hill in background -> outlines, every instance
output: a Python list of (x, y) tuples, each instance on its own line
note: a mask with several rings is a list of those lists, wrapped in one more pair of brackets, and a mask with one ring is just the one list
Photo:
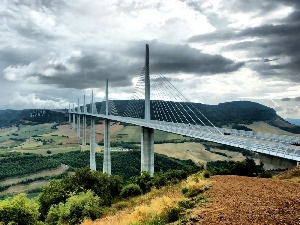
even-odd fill
[(288, 118), (285, 120), (292, 124), (300, 126), (300, 119), (294, 119)]
[[(209, 105), (198, 103), (189, 103), (192, 109), (196, 111), (201, 111), (216, 127), (227, 127), (242, 130), (250, 130), (245, 126), (240, 125), (249, 125), (258, 122), (264, 122), (270, 125), (295, 134), (300, 134), (300, 127), (293, 124), (298, 121), (293, 120), (289, 120), (291, 123), (277, 115), (275, 110), (269, 107), (254, 102), (246, 101), (235, 101), (231, 102), (221, 103), (217, 105)], [(33, 110), (27, 109), (25, 110), (0, 110), (0, 127), (5, 127), (13, 125), (26, 124), (34, 124), (56, 122), (63, 122), (68, 120), (68, 115), (67, 110)], [(123, 115), (129, 103), (129, 100), (114, 100), (113, 102), (118, 115)], [(102, 102), (97, 102), (96, 105), (98, 112), (104, 113), (103, 107), (101, 110)], [(175, 106), (180, 103), (168, 102), (171, 106)], [(153, 114), (154, 116), (154, 101), (151, 102)], [(87, 104), (88, 111), (91, 104)], [(142, 119), (144, 115), (140, 115)], [(156, 119), (153, 116), (152, 119)]]

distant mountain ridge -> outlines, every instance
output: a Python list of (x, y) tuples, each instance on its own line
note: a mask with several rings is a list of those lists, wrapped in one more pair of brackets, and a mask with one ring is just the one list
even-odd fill
[[(277, 115), (274, 109), (255, 102), (245, 101), (234, 101), (232, 102), (227, 102), (216, 105), (209, 105), (198, 103), (191, 103), (196, 110), (200, 110), (215, 126), (220, 127), (224, 126), (235, 127), (241, 127), (236, 129), (242, 129), (241, 124), (251, 124), (254, 122), (265, 122), (271, 125), (290, 132), (300, 134), (300, 126), (293, 125)], [(31, 123), (35, 124), (39, 123), (56, 122), (63, 122), (68, 120), (68, 115), (67, 110), (32, 110), (27, 109), (25, 110), (0, 110), (0, 127), (23, 123)], [(113, 103), (119, 115), (123, 115), (130, 100), (114, 100)], [(96, 106), (99, 112), (103, 103), (97, 102)], [(168, 102), (175, 106), (179, 103), (172, 102)], [(91, 104), (87, 104), (88, 111)], [(150, 109), (154, 112), (154, 108)]]
[(67, 121), (68, 117), (68, 115), (65, 110), (65, 113), (61, 113), (61, 111), (52, 110), (46, 109), (32, 109), (16, 110), (9, 109), (5, 110), (0, 110), (0, 128), (9, 126), (13, 125), (26, 124), (39, 124), (43, 123), (62, 122)]
[(288, 118), (285, 120), (292, 124), (300, 126), (300, 119), (294, 119)]

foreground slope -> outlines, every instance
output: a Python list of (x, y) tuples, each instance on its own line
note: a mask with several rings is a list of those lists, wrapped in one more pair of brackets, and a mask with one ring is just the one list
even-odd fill
[(192, 224), (299, 224), (300, 220), (300, 185), (295, 183), (286, 182), (273, 179), (253, 178), (249, 177), (229, 176), (214, 176), (212, 179), (212, 188), (210, 194), (210, 201), (203, 206), (198, 206), (193, 212), (193, 214), (198, 216), (199, 221)]

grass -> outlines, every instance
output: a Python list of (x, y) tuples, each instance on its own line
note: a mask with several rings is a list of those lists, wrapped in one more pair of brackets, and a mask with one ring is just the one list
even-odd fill
[(165, 224), (179, 219), (180, 218), (185, 219), (189, 217), (189, 209), (182, 207), (182, 205), (193, 205), (199, 204), (200, 201), (205, 201), (205, 197), (199, 195), (193, 198), (188, 198), (183, 195), (182, 188), (185, 187), (201, 189), (206, 191), (210, 185), (210, 179), (203, 180), (201, 174), (197, 174), (189, 177), (187, 180), (175, 185), (162, 187), (161, 189), (153, 189), (148, 193), (144, 195), (127, 199), (123, 201), (116, 202), (112, 207), (106, 209), (103, 218), (95, 221), (85, 220), (82, 225), (113, 225), (115, 224), (122, 225), (159, 224)]
[(63, 145), (53, 146), (49, 146), (45, 145), (38, 148), (34, 148), (30, 149), (30, 148), (25, 149), (25, 148), (20, 149), (20, 148), (12, 150), (16, 152), (29, 153), (40, 154), (45, 156), (50, 155), (46, 152), (49, 150), (51, 151), (51, 154), (55, 154), (68, 152), (73, 151), (80, 150), (80, 146), (79, 145), (69, 144), (65, 144)]
[(54, 124), (42, 124), (38, 125), (20, 125), (16, 131), (12, 133), (10, 133), (4, 136), (0, 136), (0, 143), (4, 141), (10, 140), (13, 139), (22, 139), (24, 140), (36, 135), (42, 135), (48, 133), (50, 133), (54, 130), (50, 127)]
[(38, 188), (41, 188), (49, 184), (49, 181), (45, 180), (38, 180), (40, 181), (35, 181), (28, 184), (16, 185), (10, 187), (6, 190), (1, 193), (1, 195), (6, 195), (15, 194)]
[(13, 126), (11, 127), (5, 128), (1, 128), (0, 131), (0, 136), (5, 136), (11, 134), (9, 133), (13, 133), (17, 131), (19, 129), (17, 127)]
[(275, 176), (272, 177), (275, 179), (284, 180), (297, 183), (300, 183), (300, 166), (296, 166), (298, 167), (294, 167)]
[[(205, 147), (200, 143), (190, 142), (186, 142), (184, 143), (176, 143), (178, 144), (171, 143), (159, 144), (155, 144), (154, 148), (156, 153), (164, 154), (170, 157), (178, 158), (184, 160), (190, 159), (197, 163), (199, 162), (201, 163), (205, 163), (209, 161), (224, 160), (239, 160), (239, 161), (244, 159), (246, 158), (239, 153), (227, 151), (219, 150), (231, 156), (231, 158), (230, 158), (210, 152), (205, 150)], [(214, 150), (216, 150), (215, 147)]]
[(300, 134), (294, 134), (290, 132), (286, 131), (283, 130), (277, 127), (273, 126), (270, 125), (264, 122), (255, 122), (249, 125), (245, 125), (246, 127), (251, 128), (254, 132), (258, 132), (274, 134), (287, 135), (291, 135), (300, 137)]

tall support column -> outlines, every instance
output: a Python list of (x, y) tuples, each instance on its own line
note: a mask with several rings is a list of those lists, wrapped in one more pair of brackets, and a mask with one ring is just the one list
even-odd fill
[(75, 129), (76, 128), (76, 124), (75, 113), (75, 107), (73, 102), (73, 123), (72, 128)]
[(78, 99), (78, 104), (77, 113), (78, 111), (77, 118), (77, 137), (80, 137), (80, 128), (81, 130), (80, 125), (80, 113), (79, 115), (80, 111), (79, 98)]
[(71, 123), (71, 115), (70, 102), (69, 105), (69, 123)]
[(83, 118), (82, 124), (83, 122), (83, 126), (82, 141), (82, 146), (86, 146), (86, 114), (85, 116), (86, 111), (85, 98), (85, 94), (84, 97), (83, 111), (84, 115), (83, 113), (83, 117), (82, 120)]
[[(145, 127), (142, 127), (141, 130), (141, 172), (144, 172), (143, 171), (147, 172), (152, 176), (153, 176), (154, 170), (154, 129)], [(150, 86), (149, 65), (149, 47), (147, 43), (146, 45), (145, 60), (145, 123), (149, 123), (151, 119), (150, 108)]]
[(142, 127), (141, 130), (141, 172), (143, 172), (144, 171), (149, 173), (151, 177), (154, 173), (154, 129), (150, 128)]
[[(103, 168), (103, 173), (108, 173), (110, 176), (111, 174), (111, 164), (110, 145), (110, 120), (108, 119), (104, 119), (104, 149)], [(108, 106), (108, 78), (106, 81), (106, 109), (105, 113), (107, 117), (109, 115)]]
[(150, 112), (150, 84), (149, 67), (149, 47), (147, 43), (146, 45), (145, 63), (145, 122), (149, 123), (151, 119)]
[(104, 121), (104, 151), (103, 168), (103, 173), (109, 173), (107, 174), (111, 175), (111, 163), (110, 146), (110, 120), (106, 119)]
[[(96, 169), (96, 165), (95, 148), (95, 118), (92, 116), (91, 117), (90, 134), (90, 169), (95, 171)], [(92, 115), (94, 112), (93, 101), (93, 91), (92, 93), (91, 110)]]
[(95, 117), (91, 116), (90, 134), (90, 169), (94, 171), (96, 170), (96, 166), (95, 149)]

